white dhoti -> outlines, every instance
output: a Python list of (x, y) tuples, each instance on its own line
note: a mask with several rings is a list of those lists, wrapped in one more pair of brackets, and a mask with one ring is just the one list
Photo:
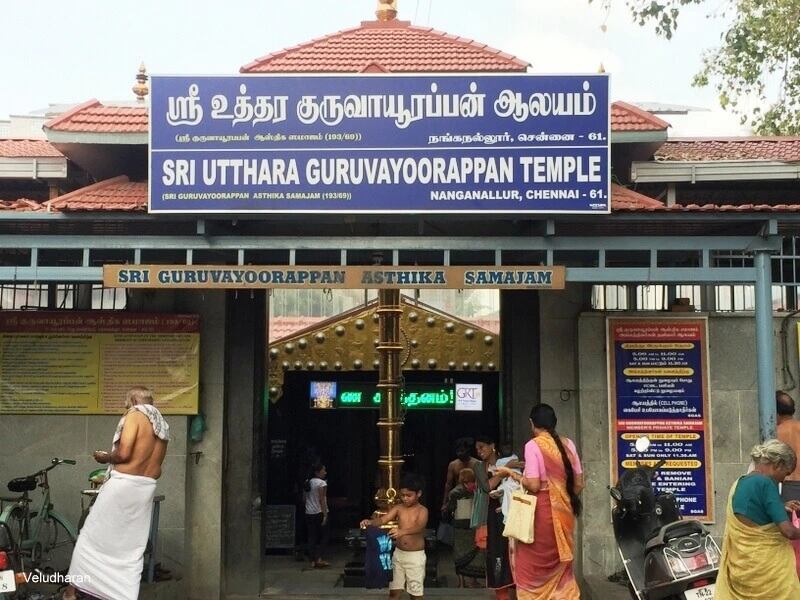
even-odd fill
[(103, 485), (78, 537), (69, 570), (70, 578), (77, 589), (104, 600), (137, 600), (142, 576), (143, 557), (149, 535), (156, 484), (156, 479), (111, 471), (108, 479)]

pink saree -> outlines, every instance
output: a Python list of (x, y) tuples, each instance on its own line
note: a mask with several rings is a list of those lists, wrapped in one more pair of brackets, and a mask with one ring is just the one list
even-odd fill
[(534, 542), (528, 545), (511, 539), (510, 548), (510, 562), (519, 600), (576, 600), (580, 598), (580, 592), (573, 572), (575, 520), (566, 487), (566, 474), (558, 447), (549, 435), (540, 435), (533, 439), (544, 455), (548, 489), (538, 492), (534, 526)]

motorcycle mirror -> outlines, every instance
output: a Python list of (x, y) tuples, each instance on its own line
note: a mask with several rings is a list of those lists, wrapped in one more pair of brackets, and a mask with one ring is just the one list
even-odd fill
[(635, 448), (638, 453), (644, 453), (649, 449), (650, 445), (650, 439), (646, 436), (641, 436), (636, 440), (635, 444)]

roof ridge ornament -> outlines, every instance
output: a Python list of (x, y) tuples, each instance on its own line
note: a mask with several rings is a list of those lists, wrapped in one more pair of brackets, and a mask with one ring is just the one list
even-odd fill
[(137, 83), (133, 86), (132, 90), (137, 97), (137, 102), (141, 103), (145, 103), (145, 98), (149, 93), (149, 88), (147, 84), (149, 77), (146, 73), (146, 67), (143, 61), (140, 65), (136, 79)]
[(379, 21), (391, 21), (396, 20), (397, 14), (397, 0), (378, 0), (378, 5), (376, 11), (376, 15)]

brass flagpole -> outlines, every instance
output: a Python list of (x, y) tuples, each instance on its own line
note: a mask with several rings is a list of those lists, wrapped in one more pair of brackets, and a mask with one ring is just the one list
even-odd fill
[(377, 349), (379, 358), (379, 377), (378, 388), (381, 394), (380, 413), (378, 424), (380, 440), (380, 456), (378, 462), (381, 484), (375, 496), (377, 506), (376, 515), (384, 514), (399, 500), (397, 496), (400, 473), (404, 462), (401, 457), (400, 436), (403, 423), (400, 417), (400, 385), (401, 375), (400, 355), (402, 351), (402, 345), (400, 341), (400, 319), (403, 312), (400, 302), (400, 289), (379, 289), (377, 312), (380, 336)]

